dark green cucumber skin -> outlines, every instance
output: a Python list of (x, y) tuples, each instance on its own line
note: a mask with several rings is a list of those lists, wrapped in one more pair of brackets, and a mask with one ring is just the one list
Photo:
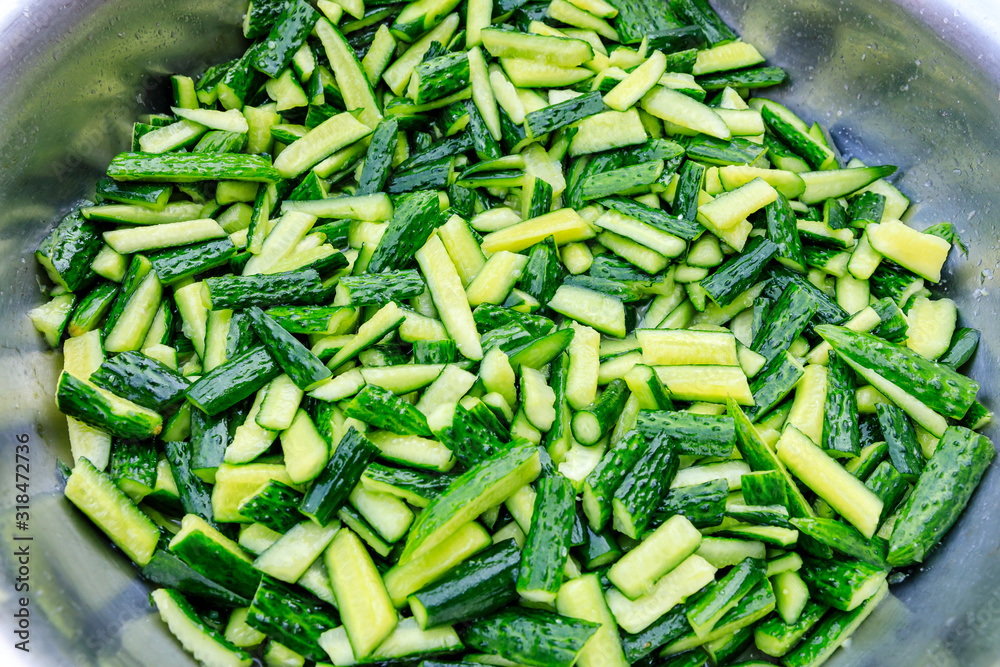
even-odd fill
[(787, 505), (787, 499), (785, 481), (778, 470), (764, 470), (742, 475), (743, 494), (747, 503), (754, 506)]
[(754, 284), (767, 264), (778, 251), (777, 245), (762, 237), (756, 237), (747, 246), (743, 252), (731, 258), (700, 283), (712, 300), (721, 306), (727, 306), (738, 296)]
[(302, 499), (298, 510), (320, 525), (326, 525), (349, 496), (366, 468), (378, 454), (378, 449), (352, 426), (333, 450), (333, 454), (327, 464)]
[(392, 157), (396, 146), (399, 129), (399, 121), (395, 118), (389, 118), (381, 121), (372, 136), (368, 151), (366, 155), (359, 182), (359, 187), (356, 194), (365, 195), (381, 192), (385, 186), (391, 169)]
[[(858, 457), (857, 464), (852, 464), (851, 474), (860, 479), (866, 479), (887, 458), (888, 452), (888, 445), (884, 442), (875, 442), (873, 439), (869, 444), (865, 444)], [(861, 424), (862, 436), (863, 442), (865, 437), (864, 433), (870, 424), (873, 431), (878, 429), (877, 420), (862, 420)]]
[(590, 93), (574, 98), (528, 113), (525, 117), (525, 128), (531, 137), (540, 137), (545, 134), (559, 129), (582, 119), (604, 111), (604, 105), (601, 93), (595, 91)]
[(555, 326), (552, 320), (539, 315), (523, 313), (491, 304), (483, 304), (474, 309), (473, 318), (479, 331), (483, 333), (512, 323), (520, 325), (533, 336), (538, 337), (550, 333)]
[(845, 555), (865, 562), (877, 568), (887, 568), (885, 561), (886, 543), (880, 538), (867, 539), (851, 526), (836, 520), (817, 517), (800, 517), (791, 520), (791, 524), (801, 532)]
[(471, 133), (464, 131), (458, 134), (441, 140), (421, 151), (412, 155), (395, 168), (402, 172), (421, 167), (468, 152), (474, 147)]
[(755, 633), (759, 633), (792, 647), (825, 615), (829, 607), (810, 599), (806, 604), (797, 621), (792, 624), (785, 623), (779, 615), (769, 617), (758, 624), (755, 629)]
[(413, 269), (389, 271), (358, 276), (344, 276), (339, 282), (349, 291), (352, 305), (360, 306), (373, 305), (383, 305), (390, 301), (402, 302), (403, 300), (418, 296), (426, 290), (426, 286), (419, 272)]
[(526, 219), (529, 219), (543, 215), (551, 211), (553, 199), (553, 190), (551, 185), (540, 178), (536, 178), (532, 189), (530, 193), (530, 201), (527, 212)]
[(799, 228), (800, 235), (804, 242), (817, 246), (827, 251), (834, 250), (845, 251), (851, 249), (853, 246), (852, 242), (839, 239), (833, 235), (833, 230), (825, 228), (818, 230), (803, 228)]
[(883, 507), (881, 515), (882, 520), (892, 513), (903, 499), (910, 486), (889, 461), (882, 461), (865, 480), (865, 485), (883, 501)]
[(458, 185), (472, 189), (478, 188), (497, 187), (512, 187), (522, 185), (524, 178), (524, 172), (519, 169), (506, 169), (508, 170), (484, 171), (472, 174), (465, 172), (461, 174), (456, 182)]
[(713, 46), (720, 43), (734, 40), (739, 38), (723, 21), (715, 12), (706, 0), (670, 0), (669, 5), (674, 14), (688, 24), (697, 25), (703, 32), (709, 44)]
[(823, 202), (823, 220), (831, 229), (842, 229), (848, 227), (847, 213), (843, 206), (834, 198), (829, 198)]
[(552, 297), (563, 281), (565, 274), (562, 264), (559, 259), (558, 251), (554, 238), (550, 236), (543, 241), (532, 247), (529, 253), (528, 262), (518, 281), (517, 287), (533, 297), (544, 307)]
[(134, 181), (186, 183), (201, 181), (226, 180), (258, 181), (268, 183), (276, 182), (281, 178), (268, 156), (226, 153), (209, 157), (195, 153), (169, 153), (157, 154), (124, 152), (112, 159), (107, 170), (108, 175), (118, 181)]
[(621, 631), (620, 635), (622, 647), (627, 661), (632, 664), (637, 663), (660, 647), (673, 642), (684, 636), (692, 630), (686, 614), (691, 607), (692, 601), (677, 605), (639, 633), (633, 634)]
[(727, 87), (757, 89), (781, 84), (786, 80), (787, 74), (782, 68), (773, 66), (749, 68), (734, 71), (697, 76), (694, 81), (707, 91), (721, 90)]
[(35, 252), (36, 259), (44, 258), (51, 263), (55, 281), (70, 291), (76, 291), (85, 286), (94, 275), (90, 265), (103, 246), (103, 240), (100, 227), (97, 223), (87, 220), (76, 210), (63, 218), (57, 226), (50, 231), (42, 241)]
[(828, 451), (838, 452), (853, 457), (858, 455), (861, 450), (860, 432), (854, 372), (837, 352), (830, 351), (829, 356), (827, 379), (827, 395), (825, 407), (823, 434), (823, 448)]
[(274, 79), (288, 66), (296, 52), (305, 42), (309, 34), (320, 17), (319, 13), (310, 5), (302, 0), (288, 2), (264, 41), (258, 42), (256, 48), (252, 48), (251, 65)]
[(887, 567), (881, 567), (860, 560), (850, 559), (831, 560), (808, 557), (803, 557), (803, 566), (798, 572), (808, 586), (812, 598), (836, 609), (846, 610), (853, 594), (857, 590), (873, 577), (883, 575)]
[(709, 585), (706, 591), (691, 607), (687, 613), (687, 618), (694, 624), (703, 624), (709, 621), (734, 600), (740, 600), (745, 596), (764, 578), (766, 570), (766, 564), (759, 559), (747, 558), (731, 568), (726, 575)]
[(696, 226), (701, 230), (701, 225), (696, 222), (699, 196), (707, 167), (691, 160), (685, 160), (678, 174), (678, 182), (672, 210), (674, 214)]
[(305, 176), (288, 196), (288, 200), (312, 200), (325, 198), (327, 193), (325, 183), (312, 171)]
[[(501, 106), (498, 110), (500, 119), (501, 133), (500, 145), (505, 153), (512, 154), (527, 145), (531, 141), (526, 136), (526, 132), (522, 124), (515, 124)], [(474, 135), (470, 132), (466, 132), (470, 135), (471, 144), (470, 148), (474, 148), (478, 135)]]
[(173, 553), (163, 549), (157, 549), (149, 563), (141, 571), (143, 578), (155, 584), (178, 591), (184, 595), (196, 598), (209, 604), (232, 608), (249, 606), (251, 599), (235, 593), (192, 569)]
[(605, 567), (617, 561), (624, 553), (617, 541), (613, 531), (607, 528), (595, 531), (590, 528), (589, 523), (583, 523), (584, 543), (575, 549), (581, 560), (586, 570), (594, 570)]
[(756, 333), (751, 344), (751, 349), (765, 357), (769, 363), (791, 344), (805, 329), (816, 312), (816, 304), (809, 294), (796, 283), (789, 283), (787, 288), (768, 310), (761, 327)]
[(132, 440), (116, 439), (113, 444), (109, 466), (109, 474), (115, 481), (122, 480), (130, 481), (152, 489), (155, 484), (158, 458), (155, 446), (151, 442)]
[(883, 297), (871, 305), (879, 315), (881, 322), (872, 332), (875, 336), (894, 343), (902, 343), (907, 338), (908, 322), (900, 309), (891, 297)]
[(67, 325), (67, 329), (70, 336), (77, 336), (98, 328), (102, 320), (112, 306), (118, 294), (119, 285), (111, 281), (101, 281), (84, 296), (75, 307)]
[(308, 390), (332, 375), (331, 372), (320, 359), (280, 325), (257, 307), (251, 307), (246, 311), (258, 337), (263, 343), (265, 348), (282, 369), (299, 389)]
[(583, 443), (578, 434), (576, 438), (584, 444), (592, 444), (598, 440), (610, 430), (621, 413), (628, 398), (629, 392), (626, 382), (621, 379), (616, 379), (607, 385), (596, 401), (580, 412), (590, 414), (596, 419), (599, 426), (599, 434), (596, 441)]
[(642, 285), (647, 287), (659, 281), (658, 277), (647, 273), (635, 267), (622, 258), (607, 254), (596, 256), (588, 272), (591, 277), (607, 279), (638, 286)]
[[(540, 368), (549, 363), (565, 350), (572, 340), (574, 333), (572, 329), (560, 329), (509, 351), (508, 356), (512, 369), (517, 370), (523, 365), (533, 368)], [(618, 413), (614, 413), (616, 418)]]
[(427, 628), (477, 619), (499, 610), (518, 599), (515, 587), (522, 554), (513, 540), (506, 540), (494, 545), (448, 572), (444, 577), (413, 594), (409, 599), (418, 601), (427, 614)]
[[(741, 598), (739, 602), (723, 615), (713, 629), (713, 633), (726, 634), (737, 632), (753, 623), (758, 619), (772, 611), (775, 607), (776, 600), (769, 580), (765, 577), (760, 580), (757, 585)], [(695, 632), (690, 629), (681, 639), (689, 641), (695, 640)], [(669, 645), (665, 651), (669, 652), (671, 647)]]
[(314, 305), (324, 299), (325, 295), (318, 273), (310, 268), (291, 272), (264, 275), (216, 277), (205, 279), (205, 284), (208, 288), (212, 309), (230, 309), (239, 310), (255, 306), (262, 308), (281, 305)]
[(803, 275), (782, 267), (774, 270), (771, 274), (772, 279), (766, 292), (771, 298), (777, 298), (782, 293), (787, 290), (789, 285), (793, 283), (806, 292), (816, 305), (815, 319), (824, 324), (838, 324), (848, 319), (849, 315), (832, 299), (821, 290), (808, 281)]
[(738, 137), (730, 140), (724, 140), (704, 135), (692, 139), (686, 149), (687, 157), (705, 164), (721, 166), (751, 164), (755, 162), (768, 150), (762, 146)]
[(980, 331), (972, 328), (963, 327), (958, 329), (953, 336), (951, 346), (936, 362), (957, 370), (972, 358), (978, 347), (981, 335)]
[(192, 277), (200, 273), (225, 265), (237, 254), (237, 249), (230, 239), (227, 237), (159, 251), (148, 256), (161, 282), (167, 285)]
[(992, 417), (993, 413), (980, 402), (976, 400), (962, 419), (957, 424), (971, 430), (984, 428), (985, 424), (988, 424)]
[(499, 143), (493, 137), (479, 111), (472, 100), (467, 100), (465, 104), (469, 115), (468, 131), (473, 139), (473, 149), (480, 160), (490, 160), (502, 157), (503, 152)]
[(190, 384), (189, 380), (162, 363), (137, 351), (125, 351), (105, 360), (97, 371), (92, 374), (90, 379), (94, 384), (144, 407), (158, 411), (182, 399)]
[(766, 415), (790, 394), (804, 373), (804, 369), (792, 359), (786, 350), (781, 350), (769, 361), (753, 379), (750, 386), (754, 399), (755, 405), (747, 410), (747, 414), (756, 422)]
[(302, 493), (276, 480), (272, 480), (259, 491), (240, 505), (239, 510), (240, 514), (255, 522), (260, 523), (273, 530), (283, 534), (306, 518), (297, 510), (303, 497)]
[(614, 493), (614, 499), (620, 502), (630, 518), (634, 534), (630, 536), (637, 539), (643, 534), (653, 518), (655, 512), (660, 505), (670, 489), (670, 485), (679, 468), (679, 453), (675, 439), (664, 434), (651, 438), (645, 452), (626, 475)]
[[(647, 35), (669, 34), (693, 29), (688, 27), (685, 21), (680, 20), (666, 4), (654, 8), (644, 3), (621, 0), (612, 0), (611, 4), (619, 10), (615, 23), (618, 34), (623, 44), (637, 44)], [(705, 46), (705, 38), (700, 29), (695, 28), (699, 34), (690, 38), (692, 43), (682, 45), (693, 47), (697, 45)], [(666, 53), (677, 49), (666, 49)]]
[(167, 460), (170, 464), (173, 477), (177, 486), (179, 499), (185, 514), (193, 514), (201, 517), (209, 523), (218, 527), (214, 519), (214, 513), (211, 497), (212, 487), (195, 474), (192, 465), (193, 450), (185, 441), (164, 442), (164, 449)]
[(819, 169), (828, 156), (827, 152), (814, 140), (806, 140), (803, 134), (771, 109), (766, 106), (760, 112), (767, 128), (801, 157), (814, 169)]
[(119, 183), (107, 177), (98, 180), (96, 187), (96, 194), (106, 199), (125, 204), (147, 206), (154, 210), (161, 209), (167, 202), (172, 191), (172, 186), (166, 185), (158, 185), (139, 183)]
[(882, 220), (886, 198), (881, 194), (869, 191), (857, 196), (852, 200), (847, 213), (851, 226), (856, 227), (864, 227), (872, 223), (878, 223)]
[(370, 464), (363, 473), (362, 477), (405, 490), (424, 499), (429, 502), (447, 489), (453, 479), (449, 476), (432, 474), (409, 468), (395, 468), (375, 462)]
[[(784, 488), (784, 504), (791, 517), (806, 517), (814, 515), (811, 507), (796, 484), (783, 467), (772, 450), (759, 436), (749, 419), (740, 407), (730, 399), (727, 404), (729, 414), (734, 418), (737, 438), (736, 444), (741, 456), (753, 471), (779, 471), (780, 479)], [(830, 549), (806, 537), (801, 537), (798, 544), (807, 552), (826, 558), (831, 556)]]
[(605, 172), (656, 160), (664, 160), (666, 166), (664, 171), (672, 171), (683, 157), (685, 149), (678, 143), (664, 139), (650, 139), (643, 143), (594, 154), (586, 166), (582, 177)]
[(522, 558), (516, 587), (519, 593), (541, 591), (555, 596), (563, 580), (563, 572), (569, 552), (571, 532), (575, 515), (575, 492), (567, 480), (559, 474), (545, 475), (536, 482), (536, 496), (531, 526), (522, 549)]
[(252, 563), (238, 557), (223, 548), (203, 533), (197, 532), (190, 534), (182, 540), (171, 545), (170, 550), (192, 569), (225, 588), (245, 598), (252, 598), (260, 581), (261, 574), (253, 568)]
[(922, 561), (928, 552), (954, 524), (970, 499), (995, 453), (992, 443), (988, 439), (965, 428), (952, 426), (946, 430), (905, 504), (891, 536), (887, 562), (896, 567)]
[(204, 133), (192, 150), (193, 153), (209, 153), (214, 154), (237, 153), (242, 150), (246, 143), (246, 134), (216, 130)]
[(152, 269), (152, 264), (145, 256), (136, 254), (132, 259), (122, 280), (120, 291), (105, 319), (102, 329), (102, 340), (107, 337), (114, 328), (120, 318), (133, 294)]
[(416, 94), (414, 100), (415, 104), (423, 104), (445, 97), (465, 88), (469, 85), (470, 69), (468, 58), (464, 52), (455, 53), (453, 52), (423, 61), (414, 70), (414, 75), (419, 76)]
[(246, 624), (310, 660), (323, 661), (329, 658), (319, 644), (319, 638), (321, 634), (340, 625), (340, 620), (336, 611), (331, 605), (300, 593), (295, 588), (268, 576), (264, 576), (256, 590), (246, 618)]
[(640, 459), (647, 449), (647, 442), (638, 432), (633, 431), (625, 435), (617, 445), (606, 453), (591, 473), (585, 478), (583, 486), (585, 497), (591, 496), (596, 506), (591, 511), (591, 504), (586, 501), (583, 505), (591, 530), (600, 530), (604, 528), (612, 512), (612, 498), (627, 474)]
[(844, 635), (858, 616), (867, 613), (870, 601), (867, 601), (853, 610), (846, 612), (835, 609), (827, 611), (807, 632), (811, 630), (809, 636), (796, 646), (794, 650), (784, 656), (781, 662), (787, 667), (811, 667), (818, 664), (816, 660), (827, 651), (831, 642), (841, 642), (845, 639)]
[(332, 317), (342, 311), (346, 307), (340, 306), (278, 306), (267, 310), (266, 314), (287, 331), (294, 334), (326, 333)]
[(229, 421), (226, 414), (221, 414), (211, 417), (198, 410), (191, 412), (191, 430), (190, 441), (191, 455), (190, 464), (191, 470), (197, 472), (217, 469), (223, 462), (226, 447), (229, 441)]
[(145, 440), (159, 434), (162, 428), (162, 419), (157, 415), (155, 419), (146, 414), (133, 413), (122, 416), (114, 414), (106, 399), (97, 389), (65, 372), (60, 375), (56, 393), (56, 403), (59, 410), (64, 414), (104, 430), (117, 437), (128, 439)]
[(226, 349), (226, 359), (230, 360), (242, 355), (252, 349), (256, 341), (255, 335), (249, 321), (249, 317), (244, 310), (233, 313), (230, 319), (230, 329), (227, 336)]
[(692, 413), (661, 410), (652, 411), (642, 410), (638, 413), (636, 428), (645, 438), (652, 438), (661, 432), (676, 439), (679, 453), (697, 456), (707, 456), (728, 458), (732, 453), (735, 442), (735, 427), (733, 418), (728, 416), (702, 415)]
[(391, 220), (368, 266), (368, 273), (376, 274), (389, 270), (403, 269), (411, 262), (416, 251), (422, 247), (441, 220), (437, 193), (433, 191), (412, 194), (398, 202)]
[(519, 443), (471, 467), (463, 474), (454, 478), (447, 490), (436, 498), (417, 517), (408, 537), (401, 558), (408, 557), (469, 501), (479, 496), (498, 481), (509, 475), (538, 455), (538, 449), (532, 445)]
[(241, 105), (248, 97), (260, 80), (260, 76), (251, 65), (253, 50), (251, 46), (244, 54), (234, 61), (230, 67), (225, 71), (218, 85), (227, 87), (238, 99)]
[(484, 350), (496, 347), (508, 354), (512, 351), (528, 344), (536, 338), (526, 329), (517, 323), (512, 323), (484, 332), (481, 337), (481, 343)]
[(344, 409), (345, 416), (355, 418), (382, 429), (398, 434), (431, 437), (432, 433), (427, 424), (426, 417), (411, 404), (404, 401), (386, 389), (373, 385), (366, 385)]
[(454, 362), (458, 358), (457, 347), (455, 341), (451, 339), (446, 340), (432, 341), (415, 341), (413, 345), (413, 355), (415, 364), (448, 364)]
[(466, 627), (462, 637), (464, 644), (484, 653), (499, 654), (516, 662), (535, 667), (571, 667), (585, 644), (600, 626), (594, 623), (533, 609), (516, 609), (511, 608), (499, 612), (491, 616), (475, 620)]
[(317, 224), (313, 226), (312, 231), (314, 233), (318, 232), (324, 234), (326, 241), (336, 248), (341, 248), (347, 245), (349, 229), (350, 229), (350, 220), (337, 220), (322, 224)]
[(889, 457), (893, 466), (907, 481), (916, 481), (924, 467), (925, 461), (920, 447), (916, 439), (916, 432), (905, 412), (897, 406), (879, 402), (876, 406), (876, 411), (882, 433), (887, 445)]
[(777, 246), (776, 256), (782, 258), (799, 267), (805, 267), (805, 260), (802, 243), (797, 229), (795, 214), (784, 195), (779, 192), (776, 200), (765, 207), (768, 235), (769, 239)]
[(826, 269), (832, 261), (840, 255), (843, 251), (842, 249), (830, 247), (825, 247), (814, 245), (805, 245), (803, 248), (806, 266), (814, 268)]
[(563, 455), (568, 450), (572, 443), (572, 410), (566, 398), (566, 390), (570, 360), (568, 354), (562, 353), (552, 361), (549, 384), (555, 394), (555, 401), (554, 406), (556, 414), (552, 426), (543, 438), (543, 443), (549, 455)]
[(638, 287), (610, 279), (597, 277), (590, 275), (583, 274), (567, 277), (563, 284), (580, 287), (611, 296), (625, 303), (632, 303), (644, 299), (647, 295)]
[(698, 484), (670, 489), (657, 509), (649, 528), (657, 527), (674, 515), (683, 515), (696, 527), (701, 528), (720, 525), (723, 520), (726, 508), (726, 499), (729, 493), (728, 483), (724, 480), (718, 479)]
[(588, 175), (582, 181), (580, 185), (580, 197), (585, 201), (601, 198), (627, 191), (642, 185), (648, 185), (657, 181), (660, 177), (664, 170), (661, 161), (649, 161), (638, 164)]
[(459, 461), (468, 466), (480, 464), (506, 448), (505, 440), (501, 439), (495, 431), (474, 417), (463, 407), (463, 406), (457, 405), (452, 422), (449, 426), (438, 430), (435, 434), (439, 441), (451, 450)]
[(890, 262), (883, 260), (870, 278), (870, 284), (871, 294), (878, 299), (889, 297), (901, 307), (905, 306), (900, 300), (904, 292), (910, 288), (913, 283), (922, 279), (914, 273)]
[(404, 171), (396, 170), (385, 186), (386, 192), (393, 195), (399, 195), (412, 193), (417, 194), (427, 191), (446, 188), (452, 167), (452, 158), (444, 158)]
[(856, 333), (842, 327), (822, 325), (815, 328), (817, 333), (830, 343), (834, 350), (848, 361), (873, 370), (890, 382), (895, 384), (940, 414), (956, 419), (963, 417), (975, 400), (979, 387), (978, 383), (946, 366), (927, 360), (906, 348), (888, 343), (872, 335)]
[[(689, 25), (679, 27), (665, 28), (657, 28), (648, 32), (644, 32), (643, 36), (647, 37), (649, 49), (662, 51), (666, 54), (691, 49), (703, 49), (707, 44), (706, 37), (698, 26)], [(618, 18), (619, 25), (625, 12), (623, 9)], [(624, 6), (628, 6), (636, 3), (621, 2)]]
[(186, 390), (187, 399), (206, 414), (213, 416), (230, 408), (251, 395), (280, 374), (281, 368), (263, 346), (258, 346), (241, 355), (231, 359), (201, 377)]

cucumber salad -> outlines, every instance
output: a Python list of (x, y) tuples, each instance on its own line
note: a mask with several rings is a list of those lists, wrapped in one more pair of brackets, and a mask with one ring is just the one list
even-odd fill
[(951, 223), (919, 231), (903, 221), (909, 202), (887, 179), (896, 167), (843, 160), (824, 130), (766, 97), (787, 75), (734, 33), (704, 0), (250, 0), (243, 28), (249, 49), (197, 76), (173, 75), (173, 106), (135, 121), (131, 146), (111, 161), (92, 198), (61, 219), (35, 252), (51, 281), (47, 302), (29, 313), (37, 329), (65, 357), (54, 400), (67, 421), (73, 463), (64, 494), (142, 571), (159, 617), (196, 660), (209, 667), (379, 664), (554, 667), (819, 665), (828, 660), (890, 593), (890, 572), (922, 562), (958, 519), (995, 453), (979, 432), (993, 416), (977, 399), (979, 384), (959, 372), (978, 348), (979, 331), (958, 327), (955, 303), (933, 294), (950, 251), (965, 251)]

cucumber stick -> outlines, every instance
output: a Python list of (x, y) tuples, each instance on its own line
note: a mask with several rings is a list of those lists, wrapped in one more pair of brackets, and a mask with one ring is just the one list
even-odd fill
[(131, 150), (113, 157), (91, 201), (60, 218), (34, 253), (51, 283), (29, 318), (51, 348), (65, 354), (54, 397), (67, 422), (74, 464), (65, 495), (157, 585), (153, 603), (183, 646), (206, 665), (244, 665), (253, 646), (268, 664), (512, 664), (527, 665), (728, 664), (751, 643), (790, 666), (822, 664), (879, 603), (892, 569), (922, 562), (957, 522), (994, 455), (991, 443), (976, 432), (992, 418), (978, 383), (960, 372), (977, 350), (979, 331), (960, 327), (956, 303), (934, 294), (959, 235), (949, 222), (920, 231), (901, 221), (910, 200), (884, 180), (896, 167), (843, 163), (827, 130), (757, 93), (789, 76), (733, 32), (705, 0), (673, 0), (658, 7), (631, 0), (416, 0), (399, 4), (353, 0), (251, 0), (244, 23), (245, 51), (195, 77), (173, 75), (170, 114), (145, 115), (134, 125)]

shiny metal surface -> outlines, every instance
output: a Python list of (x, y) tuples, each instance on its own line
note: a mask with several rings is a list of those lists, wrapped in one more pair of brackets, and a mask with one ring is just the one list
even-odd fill
[[(0, 662), (5, 665), (193, 665), (150, 613), (145, 590), (132, 568), (59, 497), (55, 457), (69, 458), (64, 428), (50, 397), (61, 358), (45, 350), (24, 314), (41, 300), (32, 251), (49, 226), (76, 201), (91, 194), (93, 183), (112, 155), (126, 147), (132, 118), (144, 109), (165, 107), (165, 74), (195, 70), (237, 52), (242, 2), (184, 0), (110, 3), (87, 0), (38, 1), (0, 1), (0, 247), (6, 259), (0, 265), (0, 360), (5, 388), (0, 427)], [(984, 339), (971, 373), (982, 383), (981, 399), (994, 410), (1000, 407), (1000, 327), (997, 322), (1000, 288), (992, 279), (1000, 267), (996, 221), (1000, 166), (1000, 4), (995, 0), (714, 0), (722, 15), (774, 62), (788, 68), (793, 83), (773, 93), (807, 118), (827, 125), (844, 155), (901, 166), (898, 184), (914, 201), (910, 219), (917, 227), (951, 219), (969, 243), (969, 258), (952, 257), (943, 291), (960, 304), (964, 322), (983, 329)], [(993, 466), (961, 522), (925, 564), (892, 588), (893, 595), (829, 664), (838, 666), (949, 665), (972, 667), (1000, 664), (1000, 466)], [(15, 444), (24, 433), (30, 447), (30, 529), (20, 532), (14, 525)], [(30, 654), (12, 649), (19, 597), (29, 598)], [(30, 545), (29, 593), (16, 592), (15, 546)], [(1000, 428), (988, 431), (996, 441)]]

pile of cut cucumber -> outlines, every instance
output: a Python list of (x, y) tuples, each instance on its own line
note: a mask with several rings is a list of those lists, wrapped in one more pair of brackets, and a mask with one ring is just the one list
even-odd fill
[(975, 354), (980, 332), (958, 327), (955, 304), (931, 292), (959, 236), (948, 222), (920, 231), (900, 221), (910, 202), (885, 179), (896, 167), (844, 163), (823, 129), (759, 94), (786, 76), (733, 33), (704, 0), (415, 0), (250, 0), (243, 29), (252, 46), (197, 77), (173, 76), (173, 107), (135, 122), (130, 149), (113, 158), (93, 197), (60, 221), (35, 252), (51, 281), (50, 300), (29, 314), (37, 329), (65, 358), (54, 399), (67, 420), (73, 463), (64, 493), (142, 571), (162, 621), (196, 660), (210, 667), (380, 664), (563, 667), (763, 665), (814, 667), (825, 662), (888, 595), (889, 572), (921, 562), (959, 518), (995, 453), (978, 432), (992, 419), (962, 367)]

